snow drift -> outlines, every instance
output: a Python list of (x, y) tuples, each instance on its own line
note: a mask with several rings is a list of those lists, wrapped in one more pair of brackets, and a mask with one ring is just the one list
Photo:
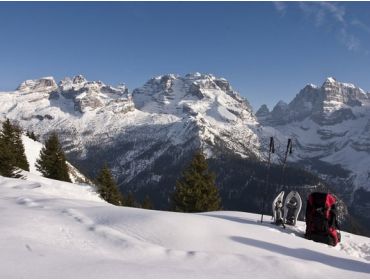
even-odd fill
[(301, 221), (297, 227), (284, 230), (269, 223), (258, 223), (259, 215), (240, 212), (219, 212), (192, 214), (165, 212), (113, 206), (100, 199), (91, 186), (79, 185), (47, 179), (25, 171), (26, 180), (0, 177), (0, 278), (7, 278), (203, 278), (370, 278), (370, 239), (342, 232), (343, 240), (341, 244), (334, 248), (302, 238), (305, 226)]

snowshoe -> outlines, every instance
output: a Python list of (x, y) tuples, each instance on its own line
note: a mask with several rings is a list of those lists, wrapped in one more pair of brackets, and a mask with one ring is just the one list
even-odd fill
[(300, 196), (298, 192), (296, 191), (291, 191), (287, 196), (285, 200), (283, 212), (284, 213), (283, 220), (284, 224), (292, 225), (295, 226), (300, 212), (302, 207), (302, 201)]
[(284, 229), (285, 227), (282, 212), (283, 205), (284, 191), (283, 191), (279, 193), (279, 194), (274, 200), (272, 204), (273, 218), (275, 224), (278, 225), (283, 225)]

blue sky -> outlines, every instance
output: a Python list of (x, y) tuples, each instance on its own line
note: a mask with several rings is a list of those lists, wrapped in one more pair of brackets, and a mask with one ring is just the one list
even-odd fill
[(46, 76), (54, 76), (58, 81), (64, 77), (82, 73), (90, 80), (100, 80), (113, 85), (123, 82), (131, 89), (140, 86), (153, 76), (170, 73), (184, 74), (192, 72), (212, 73), (228, 79), (234, 88), (249, 100), (255, 110), (265, 102), (270, 108), (280, 100), (289, 102), (307, 82), (321, 85), (327, 76), (333, 76), (341, 81), (353, 83), (370, 92), (370, 2), (173, 2), (37, 2), (0, 2), (0, 90), (13, 90), (21, 81)]

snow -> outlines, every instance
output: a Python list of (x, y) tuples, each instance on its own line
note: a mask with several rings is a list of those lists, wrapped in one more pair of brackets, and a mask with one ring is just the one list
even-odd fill
[(336, 82), (335, 78), (332, 77), (328, 77), (326, 80), (326, 82), (331, 83), (335, 83)]
[(341, 84), (345, 87), (352, 88), (356, 88), (356, 86), (354, 84), (350, 83), (343, 83)]
[(370, 239), (343, 232), (343, 242), (335, 248), (308, 240), (302, 238), (305, 223), (299, 222), (297, 228), (283, 229), (270, 224), (270, 217), (265, 217), (265, 223), (258, 222), (260, 216), (256, 214), (225, 211), (195, 214), (165, 212), (113, 206), (101, 200), (91, 187), (50, 180), (30, 173), (25, 173), (27, 180), (0, 177), (0, 225), (0, 278), (216, 278), (370, 278)]
[[(30, 138), (23, 134), (22, 137), (22, 141), (24, 145), (26, 158), (29, 164), (30, 172), (30, 177), (32, 173), (33, 174), (38, 175), (43, 175), (38, 171), (36, 167), (36, 162), (39, 157), (43, 144)], [(70, 172), (69, 173), (71, 179), (73, 183), (80, 182), (89, 181), (84, 175), (80, 173), (80, 171), (71, 164), (67, 162), (68, 167)]]
[[(288, 125), (274, 127), (279, 133), (275, 132), (273, 127), (270, 132), (264, 127), (263, 129), (265, 137), (272, 135), (279, 139), (283, 139), (284, 135), (290, 137), (300, 144), (295, 146), (297, 152), (290, 157), (290, 160), (297, 161), (309, 158), (318, 158), (328, 163), (340, 164), (342, 167), (351, 172), (351, 176), (354, 175), (353, 182), (353, 192), (359, 188), (370, 189), (369, 173), (370, 171), (369, 164), (369, 153), (367, 149), (369, 141), (366, 129), (369, 117), (369, 112), (363, 117), (359, 117), (354, 120), (346, 120), (333, 125), (320, 125), (316, 123), (311, 119), (307, 118), (303, 121), (291, 123)], [(287, 143), (284, 139), (283, 143)]]
[(36, 165), (36, 160), (39, 158), (40, 152), (43, 146), (40, 142), (35, 141), (32, 139), (24, 135), (22, 135), (22, 141), (24, 145), (25, 150), (25, 154), (30, 168), (30, 172), (34, 174), (41, 175), (41, 174), (36, 168), (35, 163)]
[(318, 86), (314, 84), (310, 83), (306, 85), (313, 88), (318, 88)]
[(40, 177), (34, 165), (42, 144), (22, 135), (27, 158), (30, 164), (30, 172), (23, 172), (25, 180), (0, 177), (0, 249), (0, 278), (214, 278), (370, 278), (370, 239), (342, 231), (342, 242), (334, 247), (304, 239), (305, 223), (299, 222), (296, 228), (283, 229), (270, 224), (270, 217), (266, 216), (263, 225), (259, 221), (260, 215), (249, 213), (226, 211), (192, 214), (147, 210), (110, 205), (101, 199), (95, 191), (94, 187), (63, 182)]

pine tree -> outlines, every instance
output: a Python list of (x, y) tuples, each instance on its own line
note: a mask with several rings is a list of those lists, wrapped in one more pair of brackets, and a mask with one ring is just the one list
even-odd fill
[(64, 181), (71, 182), (68, 171), (68, 167), (67, 165), (65, 156), (60, 143), (58, 137), (56, 133), (52, 133), (46, 142), (40, 153), (40, 156), (36, 163), (37, 170), (41, 172), (44, 177)]
[(144, 209), (153, 209), (153, 205), (148, 195), (144, 198), (144, 199), (141, 206)]
[(8, 118), (2, 125), (2, 129), (0, 135), (0, 161), (1, 165), (0, 170), (0, 174), (4, 176), (17, 178), (21, 177), (18, 167), (24, 170), (29, 171), (29, 165), (25, 153), (25, 151), (21, 136), (22, 136), (22, 131), (19, 126), (13, 125)]
[(139, 206), (133, 194), (131, 193), (133, 192), (129, 192), (127, 195), (127, 197), (125, 201), (124, 205), (128, 207), (137, 207), (135, 208), (139, 207)]
[(13, 125), (14, 131), (14, 153), (15, 157), (14, 158), (15, 162), (15, 166), (27, 171), (29, 171), (29, 164), (26, 157), (25, 152), (25, 150), (22, 139), (22, 130), (19, 126)]
[(203, 154), (199, 151), (195, 153), (195, 154), (189, 166), (184, 171), (181, 178), (176, 183), (175, 192), (173, 196), (173, 202), (174, 210), (180, 212), (196, 212), (215, 211), (221, 209), (221, 201), (218, 190), (215, 184), (215, 175), (209, 172), (207, 162)]
[(38, 138), (33, 131), (28, 131), (26, 132), (26, 136), (27, 136), (31, 139), (35, 141), (38, 141)]
[(19, 170), (13, 163), (14, 159), (11, 152), (9, 145), (4, 141), (0, 137), (0, 175), (3, 176), (7, 177), (20, 178), (21, 176)]
[(103, 199), (112, 204), (117, 205), (122, 205), (123, 203), (123, 198), (119, 191), (116, 183), (106, 163), (104, 165), (96, 179), (96, 182), (98, 186), (98, 192)]

